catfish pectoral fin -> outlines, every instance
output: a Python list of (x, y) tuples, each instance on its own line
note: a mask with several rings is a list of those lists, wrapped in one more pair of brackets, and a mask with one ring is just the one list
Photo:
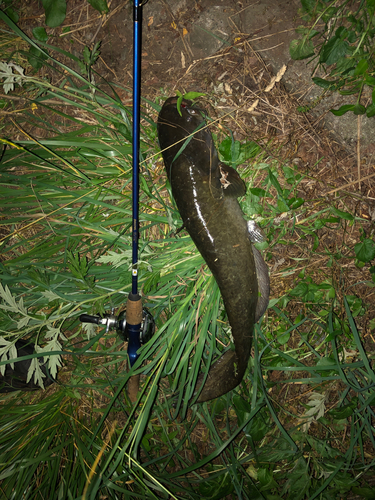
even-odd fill
[(219, 164), (220, 175), (220, 179), (221, 186), (223, 190), (224, 195), (234, 197), (240, 197), (246, 195), (246, 184), (241, 178), (237, 171), (231, 167), (221, 162)]
[[(239, 385), (243, 378), (247, 367), (248, 355), (247, 358), (246, 363), (240, 363), (235, 352), (236, 351), (227, 351), (211, 366), (204, 386), (196, 402), (201, 403), (221, 396), (227, 393)], [(203, 383), (205, 374), (201, 374), (198, 378), (197, 383), (196, 395)]]

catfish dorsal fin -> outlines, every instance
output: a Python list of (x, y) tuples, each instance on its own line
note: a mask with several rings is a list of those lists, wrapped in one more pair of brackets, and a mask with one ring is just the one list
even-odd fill
[(221, 187), (222, 187), (224, 195), (234, 197), (238, 197), (246, 195), (246, 186), (244, 182), (241, 178), (236, 170), (226, 164), (219, 162), (220, 179)]

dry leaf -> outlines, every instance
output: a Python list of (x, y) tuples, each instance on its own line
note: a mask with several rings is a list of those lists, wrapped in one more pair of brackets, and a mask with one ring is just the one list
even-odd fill
[(247, 110), (247, 111), (251, 113), (257, 106), (259, 102), (259, 99), (256, 99), (253, 103)]
[(287, 68), (286, 65), (283, 65), (275, 77), (272, 78), (270, 84), (266, 87), (265, 92), (269, 92), (274, 87), (275, 83), (279, 82), (284, 74)]
[(185, 57), (182, 51), (181, 52), (181, 62), (182, 68), (185, 68), (186, 67), (185, 62)]
[(225, 92), (229, 95), (233, 94), (232, 93), (232, 89), (231, 86), (227, 83), (225, 83), (224, 86)]

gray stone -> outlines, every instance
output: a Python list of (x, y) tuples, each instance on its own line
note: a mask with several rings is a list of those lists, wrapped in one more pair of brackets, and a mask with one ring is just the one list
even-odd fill
[(194, 24), (190, 37), (190, 44), (195, 59), (202, 59), (212, 55), (219, 51), (225, 45), (230, 45), (229, 40), (232, 30), (229, 24), (229, 15), (235, 13), (230, 11), (227, 7), (220, 5), (213, 5), (203, 12)]

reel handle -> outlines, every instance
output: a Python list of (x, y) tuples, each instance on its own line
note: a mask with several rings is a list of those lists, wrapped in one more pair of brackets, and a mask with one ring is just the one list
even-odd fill
[(102, 318), (98, 316), (94, 316), (86, 314), (81, 314), (79, 318), (80, 322), (84, 323), (88, 323), (95, 324), (99, 325)]

